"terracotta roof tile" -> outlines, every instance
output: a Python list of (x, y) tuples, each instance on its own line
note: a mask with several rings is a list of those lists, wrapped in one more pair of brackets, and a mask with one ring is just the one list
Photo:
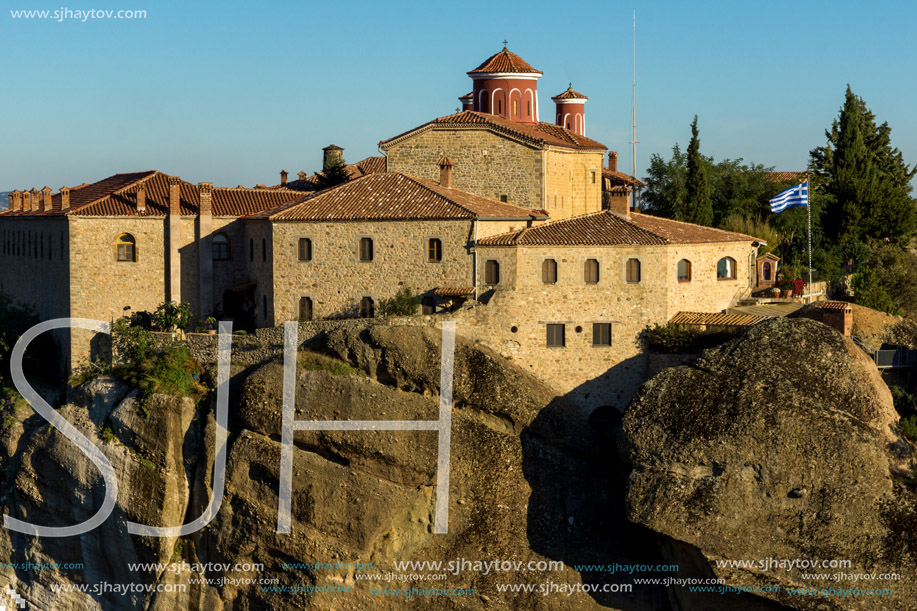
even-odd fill
[(557, 125), (541, 122), (534, 124), (525, 124), (513, 121), (494, 115), (472, 111), (464, 111), (451, 115), (441, 117), (387, 140), (380, 141), (379, 145), (384, 150), (406, 139), (429, 130), (446, 129), (478, 129), (483, 128), (515, 138), (539, 147), (554, 146), (582, 149), (606, 150), (605, 145)]
[[(345, 168), (351, 180), (373, 173), (386, 172), (386, 157), (382, 156), (370, 156), (354, 164), (347, 164)], [(313, 174), (312, 176), (288, 182), (286, 186), (276, 185), (272, 189), (280, 189), (284, 188), (299, 191), (314, 191), (318, 190), (317, 182), (320, 174)]]
[(760, 238), (700, 225), (639, 213), (630, 213), (630, 222), (665, 239), (669, 243), (675, 244), (696, 243), (711, 243), (741, 241), (749, 241), (762, 242)]
[(611, 170), (607, 168), (602, 168), (602, 174), (603, 178), (608, 179), (609, 186), (614, 186), (623, 185), (631, 187), (645, 187), (646, 183), (634, 178), (627, 174), (622, 172)]
[(552, 100), (556, 100), (579, 99), (588, 100), (588, 97), (583, 94), (579, 93), (572, 89), (572, 84), (565, 91), (558, 95), (551, 98)]
[(751, 327), (770, 318), (770, 316), (762, 315), (731, 313), (718, 313), (688, 312), (680, 311), (668, 321), (671, 324), (690, 325)]
[(495, 73), (530, 73), (543, 74), (534, 68), (519, 56), (509, 51), (505, 46), (501, 51), (488, 58), (476, 68), (466, 74)]
[[(64, 215), (83, 216), (165, 216), (168, 210), (169, 198), (169, 177), (157, 170), (137, 173), (118, 174), (94, 183), (81, 185), (70, 190), (70, 207), (64, 211), (60, 210), (60, 193), (52, 195), (53, 211), (11, 212), (9, 216), (60, 216)], [(215, 187), (212, 193), (212, 213), (217, 216), (243, 216), (274, 207), (291, 200), (303, 198), (301, 193), (287, 190), (264, 190)], [(181, 215), (197, 215), (199, 206), (199, 190), (196, 185), (181, 181)], [(142, 187), (145, 193), (145, 212), (138, 212), (136, 193)]]
[(434, 294), (439, 297), (449, 298), (450, 297), (462, 297), (474, 294), (474, 287), (439, 287), (434, 290)]
[(608, 245), (654, 245), (743, 241), (757, 241), (757, 238), (711, 228), (634, 213), (627, 217), (608, 210), (540, 224), (536, 226), (485, 238), (478, 242), (484, 246), (543, 245), (573, 246)]
[(398, 173), (374, 173), (342, 184), (322, 192), (310, 195), (296, 202), (254, 215), (250, 218), (266, 218), (277, 221), (289, 221), (419, 219), (503, 218), (522, 219), (538, 216), (532, 210), (455, 189), (447, 189), (435, 183)]
[(793, 181), (803, 181), (806, 177), (806, 172), (802, 171), (779, 171), (777, 172), (767, 172), (765, 175), (768, 180), (775, 183), (779, 183)]

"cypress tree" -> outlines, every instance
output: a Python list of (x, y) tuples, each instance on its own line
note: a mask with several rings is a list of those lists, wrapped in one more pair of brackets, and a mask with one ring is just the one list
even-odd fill
[(866, 106), (864, 101), (853, 93), (848, 85), (839, 117), (826, 132), (827, 145), (811, 151), (812, 168), (823, 179), (826, 207), (823, 224), (826, 237), (843, 245), (892, 242), (903, 246), (909, 242), (917, 229), (917, 210), (914, 199), (910, 196), (911, 188), (910, 181), (917, 169), (906, 165), (900, 150), (891, 146), (890, 129), (887, 123), (877, 126), (874, 115)]
[(698, 119), (696, 114), (691, 125), (692, 136), (687, 153), (687, 168), (685, 208), (684, 213), (684, 221), (709, 226), (713, 224), (713, 210), (707, 174), (707, 165), (699, 150), (699, 141), (697, 123)]

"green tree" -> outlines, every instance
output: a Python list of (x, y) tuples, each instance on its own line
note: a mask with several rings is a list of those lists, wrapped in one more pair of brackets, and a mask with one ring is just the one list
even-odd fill
[(317, 175), (316, 185), (320, 191), (343, 183), (348, 181), (350, 177), (345, 164), (342, 161), (336, 160), (331, 162), (325, 170)]
[(645, 180), (647, 187), (642, 197), (642, 201), (648, 212), (655, 215), (679, 220), (683, 218), (683, 208), (686, 195), (687, 158), (676, 142), (672, 149), (672, 158), (667, 161), (657, 154), (652, 154), (648, 174)]
[(710, 188), (708, 181), (708, 163), (699, 152), (698, 119), (696, 114), (690, 128), (692, 133), (687, 154), (687, 173), (685, 191), (684, 221), (709, 226), (713, 224), (714, 219)]
[(898, 310), (893, 301), (886, 291), (881, 285), (875, 269), (870, 266), (865, 266), (851, 279), (851, 288), (853, 289), (855, 302), (860, 305), (892, 314), (896, 314)]
[(862, 99), (854, 94), (848, 85), (845, 96), (845, 101), (838, 118), (826, 132), (827, 145), (811, 150), (811, 167), (821, 179), (825, 196), (826, 210), (823, 226), (827, 238), (838, 243), (894, 243), (904, 247), (913, 237), (917, 228), (917, 210), (914, 199), (910, 195), (912, 187), (910, 183), (917, 169), (906, 164), (900, 151), (891, 145), (891, 129), (887, 123), (876, 125), (875, 117)]

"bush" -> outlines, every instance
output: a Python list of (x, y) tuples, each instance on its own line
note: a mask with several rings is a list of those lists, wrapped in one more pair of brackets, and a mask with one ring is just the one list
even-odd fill
[(899, 430), (903, 436), (912, 441), (917, 441), (917, 415), (912, 415), (899, 420)]
[(153, 316), (153, 323), (160, 331), (171, 331), (175, 329), (188, 329), (194, 321), (194, 317), (189, 303), (185, 302), (178, 304), (171, 302), (165, 302), (159, 306)]
[(110, 374), (112, 370), (111, 364), (102, 360), (95, 360), (76, 369), (69, 379), (69, 385), (72, 387), (77, 387), (95, 378)]
[(891, 314), (898, 314), (899, 310), (889, 295), (880, 283), (875, 269), (869, 266), (865, 266), (851, 279), (851, 287), (853, 291), (855, 303), (860, 305)]
[(129, 326), (126, 319), (121, 319), (114, 324), (115, 344), (122, 355), (123, 364), (113, 369), (113, 373), (120, 378), (132, 384), (139, 386), (145, 394), (158, 393), (190, 397), (196, 399), (203, 397), (209, 390), (201, 383), (200, 378), (203, 373), (203, 368), (193, 357), (188, 347), (182, 344), (170, 343), (159, 345), (151, 332), (140, 327)]
[(389, 299), (381, 299), (379, 305), (379, 313), (383, 316), (410, 316), (416, 314), (418, 303), (417, 297), (413, 295), (409, 288), (404, 287), (397, 292), (395, 296)]
[(735, 333), (718, 329), (704, 330), (671, 324), (657, 325), (646, 329), (644, 337), (650, 350), (659, 353), (687, 353), (696, 352), (719, 345), (735, 337)]
[(903, 388), (893, 384), (890, 389), (894, 402), (894, 407), (900, 416), (904, 417), (917, 414), (917, 410), (915, 410), (915, 404), (917, 404), (917, 397), (913, 394), (908, 392)]

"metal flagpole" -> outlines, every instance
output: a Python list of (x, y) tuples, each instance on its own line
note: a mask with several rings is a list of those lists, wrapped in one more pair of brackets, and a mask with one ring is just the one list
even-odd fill
[[(633, 51), (632, 55), (633, 65), (632, 102), (633, 118), (633, 138), (632, 143), (633, 173), (633, 177), (636, 181), (637, 168), (636, 151), (637, 140), (636, 142), (636, 98), (635, 93), (636, 87), (635, 64), (635, 49), (636, 27), (635, 9), (633, 15)], [(640, 208), (639, 194), (639, 189), (635, 187), (632, 192), (633, 198), (633, 206), (636, 210)]]
[(811, 191), (811, 186), (808, 173), (806, 173), (806, 182), (805, 182), (807, 190), (806, 198), (806, 202), (808, 221), (808, 264), (809, 294), (812, 295), (812, 238), (811, 211), (811, 199), (810, 195)]

